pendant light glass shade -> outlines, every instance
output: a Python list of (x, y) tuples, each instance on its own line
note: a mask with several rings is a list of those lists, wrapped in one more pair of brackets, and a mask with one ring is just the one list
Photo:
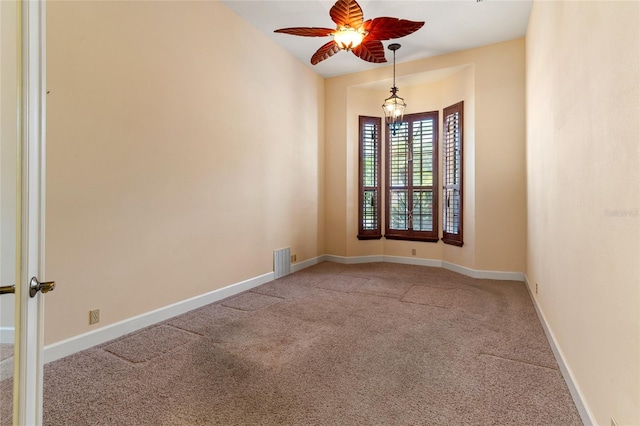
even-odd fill
[(402, 121), (406, 107), (407, 106), (403, 99), (397, 95), (398, 89), (395, 84), (395, 51), (400, 48), (400, 44), (394, 42), (387, 47), (394, 52), (393, 71), (393, 86), (391, 89), (391, 96), (387, 98), (382, 106), (385, 116), (385, 123), (391, 128), (394, 133), (397, 126)]
[(391, 125), (402, 121), (402, 120), (406, 106), (407, 106), (403, 98), (399, 97), (397, 94), (398, 89), (395, 86), (391, 88), (392, 95), (388, 98), (387, 98), (382, 106), (385, 114), (385, 120), (388, 125)]

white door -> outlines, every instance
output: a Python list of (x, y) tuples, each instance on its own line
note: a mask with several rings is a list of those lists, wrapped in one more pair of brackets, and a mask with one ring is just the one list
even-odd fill
[[(43, 259), (44, 215), (45, 105), (44, 101), (45, 15), (44, 1), (0, 1), (2, 65), (0, 69), (0, 117), (3, 131), (1, 140), (2, 182), (3, 197), (0, 206), (3, 212), (0, 227), (2, 239), (2, 253), (0, 266), (4, 272), (9, 269), (16, 280), (2, 283), (2, 299), (9, 298), (14, 300), (14, 322), (2, 328), (14, 327), (13, 348), (13, 385), (12, 420), (14, 425), (38, 425), (42, 423), (43, 325), (43, 293), (53, 289), (54, 283), (38, 283), (44, 276)], [(2, 279), (9, 279), (3, 271)], [(3, 312), (8, 304), (2, 303)], [(12, 258), (15, 266), (10, 268)]]

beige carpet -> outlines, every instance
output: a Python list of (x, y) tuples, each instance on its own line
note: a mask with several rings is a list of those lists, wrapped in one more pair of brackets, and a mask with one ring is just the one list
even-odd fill
[(6, 344), (2, 343), (4, 344), (0, 344), (0, 361), (3, 361), (12, 357), (13, 357), (13, 344)]
[[(471, 279), (443, 269), (384, 263), (353, 265), (323, 263), (130, 335), (46, 365), (44, 422), (48, 425), (508, 425), (577, 425), (581, 422), (523, 283)], [(11, 412), (3, 406), (1, 420), (6, 421)], [(5, 399), (10, 380), (0, 386)]]

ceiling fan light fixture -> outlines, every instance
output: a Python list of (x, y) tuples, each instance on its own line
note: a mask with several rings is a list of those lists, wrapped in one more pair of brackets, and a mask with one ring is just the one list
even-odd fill
[(342, 50), (348, 51), (356, 47), (361, 44), (365, 36), (366, 35), (362, 32), (353, 28), (347, 27), (340, 27), (334, 34), (334, 40), (338, 47)]
[(291, 27), (278, 29), (274, 32), (307, 37), (323, 37), (330, 36), (334, 38), (320, 47), (311, 57), (311, 64), (315, 65), (331, 57), (342, 50), (349, 51), (361, 59), (373, 63), (382, 63), (386, 62), (382, 41), (403, 37), (413, 33), (423, 26), (424, 22), (413, 21), (391, 17), (379, 17), (364, 21), (362, 9), (356, 0), (337, 0), (328, 13), (336, 26), (332, 28), (310, 27)]

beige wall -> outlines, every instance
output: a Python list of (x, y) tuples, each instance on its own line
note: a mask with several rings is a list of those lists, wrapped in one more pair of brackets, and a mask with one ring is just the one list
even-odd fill
[[(638, 87), (639, 9), (638, 2), (538, 2), (533, 9), (526, 42), (526, 119), (527, 159), (525, 168), (525, 41), (521, 39), (398, 65), (399, 86), (412, 112), (439, 108), (465, 100), (465, 245), (462, 249), (437, 243), (357, 240), (357, 115), (376, 115), (388, 89), (371, 89), (367, 85), (389, 80), (391, 67), (323, 80), (217, 2), (50, 2), (47, 7), (48, 139), (46, 270), (59, 286), (46, 301), (46, 344), (93, 330), (88, 324), (88, 310), (101, 308), (103, 326), (271, 271), (272, 250), (289, 245), (300, 261), (326, 253), (344, 256), (383, 255), (408, 256), (415, 246), (419, 258), (443, 260), (478, 270), (525, 271), (530, 282), (539, 284), (537, 299), (594, 420), (605, 425), (614, 416), (620, 425), (640, 423), (639, 310), (640, 255)], [(465, 65), (463, 70), (434, 82), (402, 86), (402, 78)]]
[[(407, 113), (439, 110), (461, 100), (465, 100), (465, 199), (464, 226), (465, 246), (460, 248), (437, 243), (424, 243), (384, 240), (377, 242), (357, 240), (357, 171), (358, 115), (382, 115), (380, 106), (389, 93), (391, 69), (387, 67), (326, 80), (327, 138), (326, 142), (327, 176), (326, 210), (327, 224), (327, 253), (342, 256), (383, 255), (411, 257), (411, 249), (416, 248), (416, 258), (441, 260), (477, 270), (523, 272), (525, 260), (526, 205), (525, 201), (524, 94), (524, 38), (507, 42), (397, 65), (397, 83), (408, 105)], [(386, 89), (379, 89), (380, 82), (388, 82)], [(442, 74), (442, 78), (431, 78), (435, 74)], [(425, 82), (417, 83), (423, 75)], [(403, 80), (410, 82), (408, 86), (403, 85)], [(442, 72), (453, 68), (453, 73)]]
[(527, 276), (531, 286), (538, 284), (537, 300), (594, 422), (600, 425), (609, 425), (612, 417), (622, 426), (640, 424), (640, 138), (640, 62), (640, 2), (535, 2), (527, 31), (527, 120), (528, 218)]
[(47, 277), (54, 277), (59, 286), (46, 301), (46, 345), (96, 328), (88, 325), (88, 310), (100, 308), (103, 326), (272, 271), (272, 250), (290, 246), (300, 261), (324, 254), (324, 80), (218, 2), (52, 2), (47, 6), (48, 142), (47, 160), (46, 259)]

